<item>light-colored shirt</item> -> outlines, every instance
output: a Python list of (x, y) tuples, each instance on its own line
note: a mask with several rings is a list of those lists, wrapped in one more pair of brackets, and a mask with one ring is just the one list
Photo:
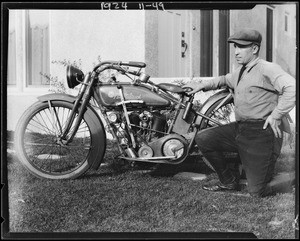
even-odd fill
[(239, 83), (237, 84), (239, 74), (241, 67), (232, 73), (214, 78), (207, 81), (202, 82), (205, 86), (205, 90), (211, 90), (220, 88), (226, 86), (234, 90), (234, 99), (236, 120), (259, 119), (266, 119), (271, 114), (276, 119), (282, 119), (282, 117), (292, 110), (295, 105), (296, 99), (296, 82), (294, 78), (283, 70), (280, 66), (274, 63), (268, 62), (257, 57), (256, 59), (247, 64)]

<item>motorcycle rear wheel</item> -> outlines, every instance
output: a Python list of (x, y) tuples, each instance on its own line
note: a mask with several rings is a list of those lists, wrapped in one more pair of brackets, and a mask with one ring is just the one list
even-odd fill
[[(223, 96), (225, 97), (212, 104), (204, 114), (212, 119), (213, 119), (219, 122), (223, 125), (228, 124), (235, 121), (234, 108), (234, 102), (233, 98), (230, 98), (224, 102), (221, 106), (220, 104), (226, 97), (227, 96)], [(200, 128), (201, 129), (199, 130), (204, 129), (211, 127), (217, 126), (218, 125), (209, 120), (205, 120), (201, 123)]]
[(60, 136), (66, 124), (67, 120), (70, 115), (73, 105), (72, 103), (56, 100), (58, 101), (51, 101), (51, 109), (48, 102), (38, 102), (31, 106), (22, 116), (17, 125), (15, 136), (15, 146), (17, 155), (19, 159), (31, 173), (38, 177), (52, 179), (71, 179), (76, 178), (84, 174), (90, 167), (94, 161), (90, 158), (94, 156), (92, 152), (98, 151), (93, 148), (103, 142), (102, 138), (93, 121), (91, 116), (86, 112), (74, 137), (72, 142), (66, 145), (60, 140)]

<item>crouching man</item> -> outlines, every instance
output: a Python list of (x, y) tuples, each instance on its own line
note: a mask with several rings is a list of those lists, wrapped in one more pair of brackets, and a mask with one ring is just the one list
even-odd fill
[(284, 178), (274, 179), (273, 175), (276, 161), (280, 153), (282, 144), (283, 135), (283, 131), (289, 132), (289, 124), (286, 115), (294, 108), (296, 99), (295, 79), (284, 71), (279, 65), (264, 60), (259, 57), (259, 53), (262, 37), (258, 31), (251, 29), (244, 29), (228, 37), (228, 42), (234, 44), (236, 61), (241, 65), (235, 72), (226, 75), (217, 77), (207, 81), (191, 82), (183, 87), (189, 87), (193, 89), (190, 94), (203, 90), (204, 91), (216, 89), (226, 86), (234, 90), (234, 98), (236, 122), (231, 123), (223, 126), (209, 128), (199, 132), (196, 138), (196, 142), (204, 157), (208, 160), (215, 170), (219, 178), (218, 182), (214, 184), (203, 185), (203, 189), (210, 191), (215, 191), (238, 190), (238, 179), (230, 170), (222, 153), (225, 152), (238, 152), (248, 183), (248, 192), (253, 196), (262, 197), (279, 192), (286, 192), (291, 188), (291, 184), (295, 181), (295, 175), (290, 175)]

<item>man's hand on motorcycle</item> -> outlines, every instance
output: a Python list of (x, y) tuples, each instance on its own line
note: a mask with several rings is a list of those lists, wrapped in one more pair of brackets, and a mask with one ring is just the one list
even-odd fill
[(188, 94), (190, 95), (198, 92), (204, 89), (204, 86), (200, 83), (191, 83), (193, 82), (186, 84), (183, 86), (182, 87), (187, 93)]

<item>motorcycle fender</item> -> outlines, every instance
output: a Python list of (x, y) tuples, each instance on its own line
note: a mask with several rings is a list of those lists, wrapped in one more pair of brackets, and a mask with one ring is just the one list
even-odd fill
[(59, 100), (66, 101), (72, 103), (74, 103), (76, 99), (76, 97), (71, 95), (59, 93), (51, 93), (53, 94), (48, 94), (37, 97), (39, 101), (44, 102), (50, 100)]
[[(56, 100), (65, 101), (70, 103), (74, 103), (76, 101), (76, 97), (71, 95), (60, 93), (54, 93), (52, 94), (48, 94), (37, 97), (39, 101), (44, 102), (48, 101), (49, 100)], [(87, 107), (87, 112), (90, 112), (90, 116), (92, 116), (93, 120), (93, 122), (98, 124), (99, 122), (99, 130), (103, 136), (105, 141), (106, 141), (106, 134), (104, 126), (98, 114), (94, 108), (89, 105)], [(98, 169), (101, 163), (101, 161), (103, 158), (103, 154), (99, 151), (97, 156), (98, 157), (94, 158), (94, 161), (91, 166), (92, 169)]]
[[(228, 89), (224, 89), (214, 94), (206, 100), (200, 110), (200, 113), (205, 114), (206, 114), (209, 108), (214, 104), (220, 100), (227, 97), (229, 94), (230, 96), (228, 97), (229, 99), (233, 98), (232, 94), (231, 93)], [(196, 121), (195, 121), (197, 125), (201, 125), (202, 122), (204, 118), (199, 115), (198, 114)]]

